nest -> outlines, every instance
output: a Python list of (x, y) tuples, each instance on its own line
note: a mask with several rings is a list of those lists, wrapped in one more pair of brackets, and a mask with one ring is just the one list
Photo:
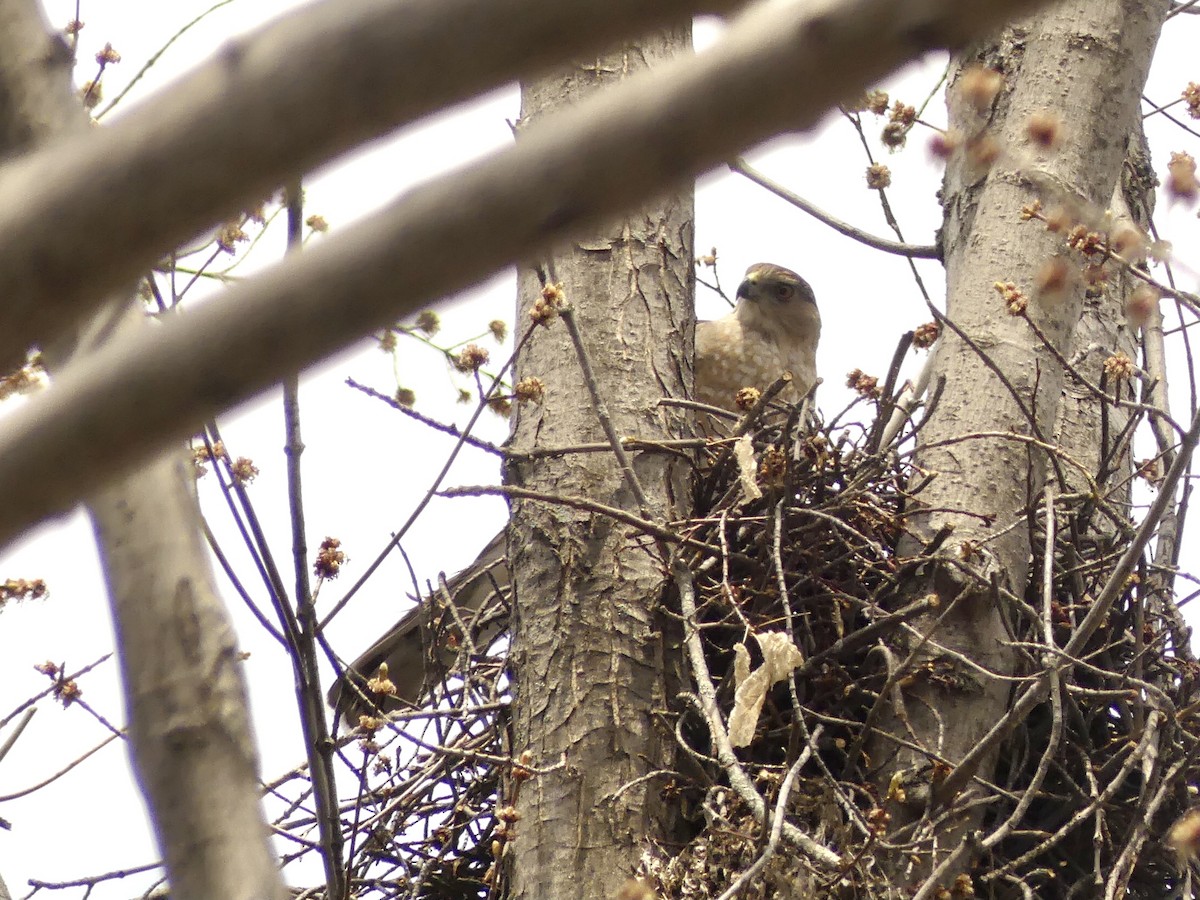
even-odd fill
[[(729, 502), (738, 476), (730, 459), (717, 464), (702, 480), (696, 538), (723, 547), (730, 562), (695, 576), (696, 612), (719, 705), (726, 714), (734, 702), (734, 648), (751, 634), (785, 630), (802, 652), (803, 662), (767, 696), (753, 739), (737, 756), (769, 807), (788, 768), (810, 748), (785, 809), (788, 821), (838, 854), (844, 865), (827, 872), (783, 842), (778, 855), (742, 885), (738, 896), (786, 896), (787, 886), (804, 885), (805, 896), (905, 897), (925, 888), (932, 897), (1087, 897), (1104, 895), (1161, 898), (1182, 890), (1189, 864), (1165, 836), (1193, 802), (1198, 748), (1195, 688), (1200, 675), (1174, 600), (1153, 591), (1154, 568), (1145, 558), (1072, 665), (1002, 740), (991, 790), (975, 785), (958, 800), (894, 822), (903, 797), (948, 774), (936, 760), (905, 780), (879, 785), (877, 761), (864, 754), (869, 728), (894, 691), (921, 677), (962, 689), (964, 668), (933, 653), (904, 655), (914, 645), (911, 623), (936, 618), (935, 596), (914, 596), (913, 584), (929, 584), (929, 567), (946, 568), (1003, 607), (1009, 635), (1022, 660), (1012, 696), (1047, 670), (1047, 660), (1063, 658), (1045, 644), (1047, 595), (1055, 649), (1067, 646), (1106, 586), (1133, 530), (1129, 524), (1100, 539), (1088, 528), (1096, 513), (1088, 497), (1057, 503), (1050, 593), (1044, 593), (1045, 552), (1034, 552), (1025, 597), (1014, 597), (969, 560), (947, 555), (944, 532), (923, 545), (902, 544), (907, 519), (915, 510), (912, 455), (877, 451), (878, 430), (864, 426), (799, 428), (780, 418), (759, 429), (754, 440), (762, 499), (739, 505)], [(649, 855), (644, 866), (664, 897), (718, 897), (763, 853), (764, 823), (730, 787), (727, 767), (708, 759), (703, 828), (681, 852)], [(896, 882), (897, 858), (927, 854), (946, 825), (972, 808), (983, 808), (982, 821), (968, 836), (976, 868), (940, 882), (915, 880), (901, 893)], [(1037, 519), (1033, 545), (1044, 547), (1046, 521)]]
[[(913, 679), (933, 679), (955, 688), (963, 672), (935, 655), (910, 654), (912, 623), (936, 614), (936, 597), (913, 595), (931, 565), (951, 571), (1000, 603), (1021, 664), (1012, 691), (1047, 680), (1045, 571), (1053, 572), (1049, 613), (1055, 648), (1065, 647), (1109, 581), (1133, 524), (1095, 538), (1087, 499), (1058, 501), (1053, 565), (1042, 558), (1046, 523), (1031, 513), (1037, 531), (1026, 596), (1015, 597), (969, 561), (949, 556), (944, 534), (913, 551), (905, 523), (914, 511), (912, 454), (880, 449), (878, 425), (819, 424), (793, 410), (766, 417), (752, 432), (753, 474), (763, 496), (746, 500), (747, 454), (740, 466), (731, 441), (713, 443), (696, 478), (696, 512), (688, 534), (722, 552), (696, 559), (686, 575), (691, 596), (668, 602), (701, 644), (703, 667), (693, 657), (680, 711), (680, 759), (691, 764), (692, 781), (671, 787), (690, 817), (679, 840), (654, 847), (643, 856), (642, 875), (664, 898), (717, 898), (737, 881), (740, 897), (896, 897), (897, 859), (920, 860), (959, 813), (983, 810), (967, 839), (976, 867), (940, 883), (924, 875), (908, 884), (903, 896), (964, 897), (1167, 897), (1182, 890), (1191, 864), (1163, 838), (1191, 806), (1200, 743), (1194, 697), (1199, 672), (1173, 599), (1152, 589), (1157, 575), (1145, 559), (1077, 657), (1003, 739), (989, 783), (902, 821), (895, 814), (905, 795), (946, 775), (933, 758), (927, 770), (881, 786), (867, 748), (882, 705)], [(360, 895), (455, 898), (503, 895), (495, 864), (513, 820), (499, 791), (515, 774), (507, 734), (503, 647), (497, 652), (459, 660), (432, 705), (362, 739), (361, 760), (346, 759), (362, 771), (362, 790), (344, 810)], [(726, 723), (734, 706), (739, 655), (754, 669), (764, 661), (753, 635), (784, 633), (799, 651), (799, 665), (769, 690), (736, 761), (762, 808), (750, 803), (703, 710), (706, 689)], [(795, 845), (797, 831), (837, 855), (832, 871)]]

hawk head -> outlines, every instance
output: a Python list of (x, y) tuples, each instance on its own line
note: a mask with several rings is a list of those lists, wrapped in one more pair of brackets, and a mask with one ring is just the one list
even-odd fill
[(737, 291), (738, 306), (735, 314), (744, 326), (766, 334), (777, 335), (782, 331), (791, 340), (815, 346), (820, 334), (820, 318), (812, 288), (801, 276), (786, 268), (771, 263), (758, 263), (749, 267)]
[(815, 297), (809, 284), (801, 277), (791, 270), (769, 263), (757, 263), (749, 267), (737, 291), (737, 298), (774, 307), (781, 310), (787, 306), (807, 304), (815, 307)]

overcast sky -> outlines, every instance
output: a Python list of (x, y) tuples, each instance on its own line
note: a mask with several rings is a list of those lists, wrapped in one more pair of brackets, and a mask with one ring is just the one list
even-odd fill
[[(825, 381), (818, 400), (828, 414), (848, 401), (843, 374), (855, 366), (883, 376), (900, 333), (931, 319), (904, 260), (867, 250), (740, 178), (720, 171), (702, 179), (697, 194), (697, 253), (718, 248), (723, 282), (731, 290), (749, 263), (769, 260), (795, 269), (812, 283), (825, 321), (818, 368)], [(390, 359), (367, 342), (306, 374), (302, 396), (310, 549), (326, 535), (337, 536), (351, 559), (342, 579), (323, 588), (326, 609), (376, 555), (429, 486), (452, 443), (349, 390), (343, 382), (349, 376), (389, 393), (397, 386)], [(113, 743), (61, 780), (26, 799), (0, 802), (0, 816), (13, 824), (0, 834), (0, 870), (15, 898), (26, 894), (26, 879), (64, 880), (144, 863), (156, 857), (120, 742)], [(45, 578), (53, 591), (50, 601), (7, 609), (0, 619), (0, 717), (46, 684), (31, 666), (48, 659), (75, 669), (109, 652), (112, 642), (102, 584), (86, 521), (79, 514), (43, 527), (0, 555), (0, 578)], [(307, 211), (325, 216), (333, 233), (411, 186), (508, 144), (517, 110), (517, 91), (510, 86), (398, 134), (309, 178)], [(846, 121), (832, 115), (812, 134), (775, 142), (750, 156), (754, 165), (821, 207), (869, 231), (889, 237), (876, 195), (863, 185), (867, 157)], [(108, 41), (124, 56), (105, 76), (105, 96), (112, 97), (169, 38), (212, 3), (177, 0), (167, 3), (82, 0), (78, 81), (94, 77), (93, 54)], [(242, 645), (253, 653), (246, 663), (266, 779), (302, 761), (289, 665), (230, 593)], [(505, 505), (497, 499), (436, 501), (405, 546), (422, 580), (466, 565), (505, 519)], [(0, 798), (39, 782), (104, 738), (106, 730), (85, 712), (45, 703), (0, 769)], [(282, 559), (288, 545), (279, 403), (269, 395), (220, 420), (231, 454), (252, 457), (261, 473), (251, 490)], [(214, 52), (226, 39), (304, 3), (279, 0), (233, 0), (175, 42), (127, 100), (133, 104)], [(926, 151), (927, 133), (918, 127), (906, 152), (889, 156), (875, 140), (881, 123), (867, 116), (874, 154), (893, 169), (892, 204), (909, 242), (932, 243), (941, 215), (935, 196), (940, 171)], [(335, 646), (351, 656), (400, 614), (409, 580), (399, 561), (387, 564), (330, 631)], [(437, 353), (404, 343), (398, 378), (418, 393), (418, 410), (444, 420), (464, 421), (470, 409), (453, 403), (456, 383)], [(448, 340), (479, 334), (490, 319), (513, 317), (513, 276), (507, 273), (438, 306)], [(1157, 103), (1172, 100), (1191, 76), (1199, 23), (1185, 15), (1167, 31), (1148, 93)], [(1193, 211), (1178, 206), (1159, 215), (1159, 225), (1180, 253), (1181, 288), (1197, 289), (1197, 228)], [(110, 662), (82, 681), (85, 699), (111, 723), (124, 723), (114, 664)], [(889, 82), (895, 96), (918, 106), (938, 81), (946, 60), (933, 56)], [(257, 586), (215, 494), (205, 485), (205, 510), (250, 587)], [(1195, 139), (1157, 119), (1149, 123), (1153, 152), (1160, 172), (1170, 151), (1195, 146)], [(499, 480), (494, 458), (467, 451), (447, 483), (468, 484)], [(239, 273), (247, 274), (278, 259), (283, 237), (281, 221)], [(939, 305), (943, 290), (941, 266), (926, 261), (918, 265), (925, 284)], [(56, 28), (74, 18), (75, 0), (45, 0)], [(480, 436), (499, 442), (507, 435), (507, 423), (485, 413)], [(702, 290), (697, 302), (701, 318), (723, 314), (723, 301)], [(98, 888), (93, 897), (129, 897), (135, 884), (118, 882)], [(1178, 417), (1186, 413), (1187, 396), (1181, 367), (1175, 384)], [(717, 37), (714, 23), (701, 23), (696, 42), (702, 47)], [(945, 113), (935, 99), (926, 117), (941, 125)]]

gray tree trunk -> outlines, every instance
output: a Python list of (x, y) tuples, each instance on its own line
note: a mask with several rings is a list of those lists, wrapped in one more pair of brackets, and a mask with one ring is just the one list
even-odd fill
[[(921, 436), (918, 465), (934, 477), (921, 492), (904, 555), (915, 555), (944, 526), (953, 526), (946, 565), (926, 568), (912, 586), (913, 593), (939, 595), (937, 612), (918, 622), (899, 658), (918, 645), (917, 634), (933, 636), (916, 654), (925, 674), (903, 689), (902, 702), (889, 702), (882, 732), (868, 746), (882, 796), (895, 784), (905, 787), (900, 821), (954, 801), (937, 790), (940, 782), (1004, 714), (1012, 684), (963, 664), (962, 657), (1000, 676), (1012, 674), (1016, 661), (999, 602), (985, 584), (995, 573), (1003, 590), (1024, 595), (1032, 549), (1027, 510), (1038, 505), (1048, 466), (1048, 455), (1020, 438), (982, 436), (999, 432), (1053, 442), (1064, 389), (1064, 371), (1022, 318), (1010, 315), (994, 283), (1011, 281), (1028, 296), (1028, 316), (1064, 356), (1071, 356), (1076, 327), (1087, 309), (1081, 284), (1053, 294), (1034, 290), (1039, 269), (1058, 256), (1077, 269), (1061, 239), (1037, 222), (1021, 222), (1021, 209), (1039, 197), (1047, 208), (1062, 205), (1096, 228), (1121, 176), (1128, 135), (1137, 127), (1139, 99), (1168, 3), (1164, 0), (1067, 0), (962, 52), (948, 89), (951, 128), (968, 137), (982, 135), (995, 142), (1001, 153), (989, 170), (960, 153), (948, 167), (944, 186), (947, 317), (974, 343), (945, 328), (934, 374), (946, 378), (943, 398)], [(993, 102), (977, 110), (964, 86), (964, 72), (981, 65), (1003, 73), (1005, 83)], [(978, 819), (979, 812), (962, 815), (917, 869), (924, 874)], [(1028, 131), (1031, 117), (1042, 113), (1059, 122), (1051, 148), (1037, 144)], [(1096, 421), (1063, 411), (1063, 432), (1093, 429)], [(975, 773), (987, 777), (995, 764), (997, 747), (992, 747)], [(982, 575), (982, 581), (961, 575), (960, 563)], [(907, 856), (895, 866), (913, 875)]]
[[(514, 753), (529, 752), (532, 766), (552, 769), (518, 786), (520, 818), (509, 858), (512, 894), (515, 898), (610, 898), (633, 872), (645, 840), (664, 833), (663, 777), (646, 775), (670, 766), (674, 754), (670, 723), (664, 715), (671, 694), (667, 682), (669, 648), (659, 607), (664, 587), (664, 560), (654, 542), (607, 517), (550, 503), (514, 500), (508, 546), (513, 570)], [(690, 190), (663, 197), (559, 250), (550, 267), (565, 292), (617, 434), (651, 439), (679, 436), (686, 426), (679, 412), (658, 407), (662, 396), (682, 396), (691, 379), (693, 204)], [(546, 384), (545, 401), (518, 409), (511, 443), (516, 451), (605, 440), (564, 322), (555, 320), (536, 332), (517, 360), (517, 378), (536, 376)], [(597, 59), (587, 60), (523, 86), (522, 123), (691, 48), (689, 31), (680, 30), (656, 35)], [(552, 494), (581, 496), (637, 514), (643, 514), (612, 454), (571, 454), (508, 467), (507, 483)], [(668, 455), (644, 453), (631, 460), (650, 515), (668, 520), (688, 508), (686, 470)], [(516, 319), (518, 334), (530, 325), (529, 309), (543, 289), (532, 271), (522, 270)]]
[[(216, 590), (200, 528), (191, 459), (181, 447), (92, 496), (89, 504), (106, 573), (127, 697), (131, 750), (175, 898), (278, 898), (284, 893), (260, 806), (257, 754), (250, 730), (239, 656), (225, 610)], [(52, 139), (87, 132), (86, 117), (72, 89), (70, 52), (60, 36), (53, 35), (34, 0), (0, 0), (0, 154), (15, 155)], [(57, 374), (119, 332), (145, 327), (140, 303), (130, 294), (110, 299), (78, 332), (45, 348), (48, 365)]]
[(241, 658), (227, 612), (213, 582), (205, 544), (199, 530), (197, 501), (188, 480), (193, 477), (190, 457), (182, 450), (166, 455), (136, 474), (102, 491), (89, 505), (106, 573), (127, 700), (132, 757), (168, 873), (172, 899), (220, 897), (241, 900), (280, 898), (285, 894), (261, 809), (257, 750), (250, 725)]

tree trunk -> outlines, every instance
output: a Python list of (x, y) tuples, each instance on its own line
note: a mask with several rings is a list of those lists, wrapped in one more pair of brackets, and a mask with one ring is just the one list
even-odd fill
[[(664, 589), (664, 558), (653, 541), (606, 516), (545, 502), (514, 500), (508, 546), (513, 572), (514, 751), (547, 771), (518, 786), (520, 818), (509, 858), (513, 898), (610, 898), (635, 869), (644, 841), (664, 833), (665, 807), (659, 797), (668, 776), (650, 774), (670, 767), (673, 754), (665, 657), (670, 655), (659, 605)], [(693, 325), (692, 200), (690, 191), (664, 197), (560, 250), (548, 268), (565, 293), (616, 434), (651, 439), (678, 437), (687, 427), (679, 412), (658, 407), (661, 396), (682, 396), (690, 381)], [(552, 494), (580, 496), (641, 515), (667, 520), (687, 509), (686, 469), (666, 454), (642, 453), (631, 460), (645, 502), (638, 500), (612, 454), (574, 454), (508, 466), (507, 483)], [(538, 377), (545, 383), (545, 400), (519, 408), (511, 441), (517, 451), (606, 440), (565, 323), (555, 320), (535, 331), (517, 361), (517, 378)], [(652, 37), (524, 85), (522, 124), (602, 86), (690, 49), (690, 32), (681, 29)], [(530, 307), (543, 291), (538, 279), (528, 270), (521, 272), (517, 314), (518, 334), (530, 325)]]
[(133, 761), (167, 867), (172, 898), (222, 898), (255, 900), (285, 895), (261, 810), (257, 754), (246, 703), (242, 663), (228, 614), (212, 580), (205, 544), (199, 532), (197, 501), (187, 479), (193, 478), (191, 459), (181, 450), (165, 455), (131, 477), (99, 493), (90, 506), (108, 584), (127, 703)]
[[(1012, 683), (965, 664), (965, 659), (998, 676), (1012, 675), (1017, 662), (1005, 624), (1005, 590), (1021, 598), (1027, 585), (1031, 553), (1030, 510), (1038, 510), (1050, 456), (1028, 440), (1053, 443), (1065, 381), (1064, 370), (1032, 330), (1031, 321), (1064, 357), (1071, 357), (1072, 337), (1084, 311), (1084, 286), (1071, 278), (1065, 290), (1037, 290), (1038, 279), (1057, 258), (1077, 272), (1081, 258), (1038, 221), (1022, 222), (1022, 209), (1039, 198), (1047, 209), (1062, 207), (1076, 220), (1098, 229), (1121, 175), (1128, 135), (1137, 127), (1139, 98), (1168, 3), (1163, 0), (1067, 0), (964, 51), (958, 59), (948, 93), (951, 129), (966, 137), (992, 141), (1000, 154), (989, 168), (973, 152), (958, 154), (946, 171), (943, 200), (946, 218), (942, 240), (947, 274), (947, 318), (956, 328), (944, 328), (934, 377), (945, 377), (944, 395), (921, 435), (918, 464), (931, 478), (918, 495), (903, 555), (916, 555), (945, 526), (954, 528), (943, 565), (925, 567), (911, 590), (940, 597), (936, 611), (918, 622), (895, 657), (901, 661), (913, 650), (919, 674), (888, 703), (881, 731), (868, 746), (880, 793), (896, 801), (892, 822), (901, 824), (955, 800), (938, 790), (940, 782), (1006, 711)], [(959, 827), (944, 832), (917, 869), (924, 875), (980, 819), (981, 807), (958, 818)], [(1003, 74), (1003, 84), (991, 103), (971, 81), (980, 65)], [(1010, 315), (995, 283), (1013, 282), (1029, 301), (1025, 315)], [(998, 747), (992, 746), (974, 774), (987, 778), (995, 764)], [(912, 873), (908, 850), (895, 869)]]
[[(95, 494), (89, 504), (105, 568), (127, 698), (132, 756), (166, 864), (173, 898), (277, 898), (284, 891), (260, 806), (256, 750), (250, 731), (240, 660), (225, 610), (214, 583), (200, 527), (191, 460), (181, 447), (146, 465), (136, 474)], [(70, 83), (70, 50), (49, 28), (33, 0), (0, 0), (0, 154), (9, 158), (55, 138), (87, 132), (87, 120)], [(77, 332), (46, 347), (47, 365), (56, 373), (93, 351), (116, 333), (145, 327), (140, 303), (130, 294), (109, 299)], [(0, 881), (0, 897), (8, 896)]]

